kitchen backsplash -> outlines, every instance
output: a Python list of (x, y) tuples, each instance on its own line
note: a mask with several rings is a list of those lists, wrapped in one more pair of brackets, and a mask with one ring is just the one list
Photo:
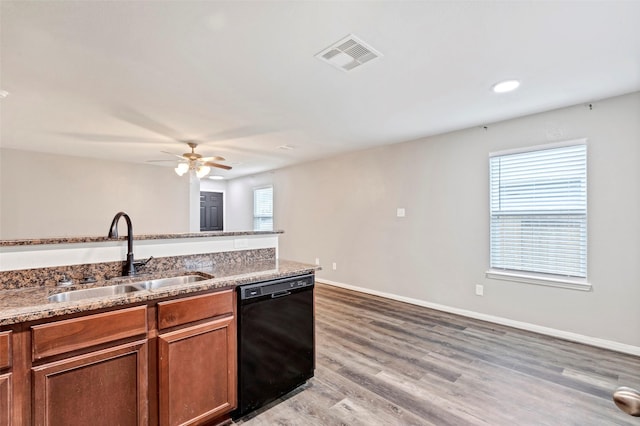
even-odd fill
[[(74, 284), (82, 284), (83, 280), (90, 279), (101, 281), (122, 276), (123, 261), (61, 266), (20, 270), (0, 271), (0, 289), (12, 289), (32, 287), (55, 287), (59, 281), (64, 278), (71, 279)], [(147, 274), (151, 275), (174, 270), (187, 271), (212, 271), (232, 264), (254, 262), (266, 263), (273, 262), (275, 268), (276, 256), (276, 248), (271, 248), (246, 250), (154, 258), (143, 267), (139, 268), (139, 275), (143, 276)]]

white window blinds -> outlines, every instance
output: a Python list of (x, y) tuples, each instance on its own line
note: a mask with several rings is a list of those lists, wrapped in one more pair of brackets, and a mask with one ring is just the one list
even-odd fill
[(258, 188), (254, 189), (254, 231), (273, 231), (273, 186)]
[(571, 277), (587, 278), (587, 197), (586, 144), (575, 145), (502, 155), (493, 155), (490, 159), (490, 263), (492, 269), (549, 274)]

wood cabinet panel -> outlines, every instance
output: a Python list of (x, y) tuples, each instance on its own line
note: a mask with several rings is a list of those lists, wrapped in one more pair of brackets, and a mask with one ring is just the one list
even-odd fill
[(164, 329), (225, 314), (232, 314), (234, 306), (233, 290), (227, 290), (210, 294), (183, 298), (181, 299), (158, 303), (158, 329)]
[(13, 410), (12, 403), (12, 374), (10, 373), (4, 375), (0, 375), (0, 426), (10, 426), (12, 423), (12, 414)]
[(11, 337), (12, 331), (7, 331), (5, 332), (0, 332), (0, 370), (11, 367), (11, 359), (12, 361), (11, 352)]
[(159, 335), (158, 340), (159, 363), (160, 425), (196, 425), (203, 424), (235, 408), (237, 391), (236, 376), (237, 366), (235, 317), (229, 316), (198, 325)]
[(32, 327), (32, 346), (33, 360), (38, 360), (51, 356), (71, 351), (147, 333), (147, 326), (146, 305), (132, 308), (75, 318)]
[(147, 369), (148, 358), (147, 349), (147, 341), (143, 340), (98, 351), (54, 362), (33, 368), (33, 424), (37, 426), (81, 426), (146, 425), (148, 420)]
[(5, 374), (0, 374), (0, 426), (10, 426), (14, 417), (14, 410), (12, 398), (13, 394), (12, 381), (13, 373), (9, 370), (12, 366), (12, 331), (6, 331), (4, 332), (0, 332), (0, 372), (5, 369)]

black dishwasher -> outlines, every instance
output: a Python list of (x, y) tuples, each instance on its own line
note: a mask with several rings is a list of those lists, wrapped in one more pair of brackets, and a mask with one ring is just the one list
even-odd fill
[(314, 274), (310, 274), (239, 286), (238, 288), (238, 408), (234, 413), (235, 418), (242, 416), (273, 401), (297, 387), (313, 376), (315, 367), (314, 292)]

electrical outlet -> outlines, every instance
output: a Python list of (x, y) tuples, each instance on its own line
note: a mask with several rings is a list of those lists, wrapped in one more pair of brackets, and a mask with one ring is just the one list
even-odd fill
[(483, 285), (476, 285), (475, 288), (475, 294), (479, 296), (483, 296), (484, 289)]
[(320, 265), (320, 260), (319, 258), (315, 258), (315, 263), (316, 265)]
[(337, 270), (337, 263), (335, 262), (333, 262), (332, 266), (333, 270)]

